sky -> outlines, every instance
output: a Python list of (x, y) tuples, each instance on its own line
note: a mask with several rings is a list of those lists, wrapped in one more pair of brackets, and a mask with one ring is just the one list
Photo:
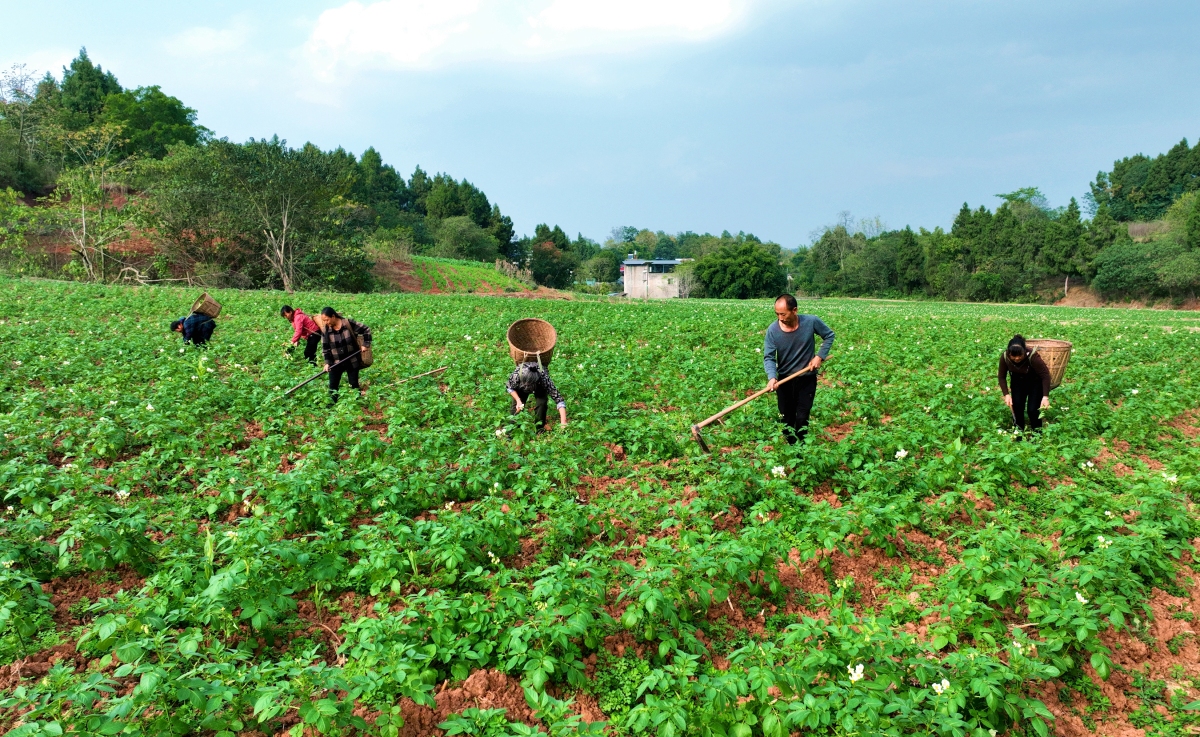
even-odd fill
[(126, 87), (156, 84), (198, 111), (200, 124), (231, 140), (278, 135), (295, 146), (307, 142), (359, 153), (372, 145), (403, 174), (420, 167), (470, 180), (513, 218), (518, 234), (544, 222), (602, 241), (615, 226), (698, 232), (744, 231), (793, 249), (844, 215), (881, 218), (889, 228), (949, 226), (962, 204), (997, 206), (996, 194), (1037, 185), (1054, 207), (1083, 196), (1096, 173), (1126, 155), (1162, 153), (1185, 136), (1193, 144), (1200, 134), (1200, 7), (1196, 0), (987, 1), (779, 0), (294, 0), (287, 2), (0, 2), (8, 31), (0, 35), (0, 69), (17, 63), (58, 76), (81, 47)]

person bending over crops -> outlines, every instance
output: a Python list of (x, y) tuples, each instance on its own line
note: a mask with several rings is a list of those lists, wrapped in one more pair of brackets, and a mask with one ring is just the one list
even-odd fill
[[(1014, 423), (1017, 429), (1024, 430), (1026, 426), (1025, 415), (1027, 410), (1029, 428), (1039, 430), (1043, 426), (1038, 411), (1049, 407), (1048, 394), (1050, 390), (1051, 376), (1048, 366), (1040, 356), (1028, 350), (1025, 340), (1021, 335), (1015, 335), (1010, 341), (1006, 350), (1001, 354), (998, 371), (998, 381), (1005, 403), (1011, 410)], [(1011, 394), (1006, 378), (1011, 376)]]
[(531, 394), (535, 397), (535, 408), (538, 433), (546, 427), (548, 399), (553, 397), (559, 414), (561, 427), (567, 425), (566, 404), (549, 375), (545, 367), (536, 362), (526, 362), (518, 365), (510, 375), (506, 384), (506, 389), (513, 399), (512, 414), (516, 414), (524, 410), (526, 401)]
[[(329, 373), (329, 388), (331, 404), (339, 401), (339, 390), (342, 377), (344, 373), (351, 388), (358, 390), (361, 396), (365, 396), (365, 390), (359, 386), (359, 371), (365, 367), (360, 349), (371, 345), (372, 335), (370, 328), (356, 321), (343, 317), (332, 308), (327, 306), (321, 310), (321, 339), (324, 362), (324, 371)], [(360, 337), (362, 341), (361, 347), (359, 341)]]
[(197, 312), (193, 312), (188, 317), (175, 320), (171, 323), (171, 331), (181, 333), (185, 344), (190, 343), (197, 346), (204, 345), (211, 338), (216, 326), (215, 320), (210, 316)]
[[(817, 371), (828, 355), (834, 341), (835, 334), (821, 319), (813, 315), (798, 314), (796, 298), (786, 293), (776, 299), (774, 306), (777, 321), (767, 328), (763, 349), (764, 366), (768, 380), (767, 390), (776, 392), (778, 409), (784, 426), (784, 433), (789, 445), (804, 441), (817, 386)], [(798, 377), (776, 388), (783, 379), (803, 371), (809, 371), (808, 375)], [(819, 351), (814, 351), (815, 345), (814, 334), (824, 338)]]
[(284, 305), (281, 309), (281, 316), (293, 325), (294, 331), (288, 351), (290, 355), (297, 344), (302, 340), (306, 341), (304, 356), (311, 364), (316, 365), (316, 354), (321, 342), (321, 336), (316, 322), (301, 310), (293, 308), (289, 305)]

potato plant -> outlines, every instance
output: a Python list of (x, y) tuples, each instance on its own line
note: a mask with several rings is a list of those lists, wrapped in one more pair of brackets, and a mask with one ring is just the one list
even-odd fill
[[(287, 299), (313, 313), (328, 303), (374, 329), (376, 364), (363, 374), (369, 394), (330, 406), (320, 381), (284, 397), (312, 369), (282, 351), (291, 329), (277, 316), (281, 293), (221, 291), (224, 311), (208, 348), (184, 347), (165, 327), (195, 296), (189, 291), (8, 280), (0, 327), (0, 564), (0, 665), (42, 662), (50, 642), (68, 653), (0, 692), (0, 725), (16, 734), (399, 734), (403, 700), (433, 706), (441, 690), (487, 668), (519, 680), (544, 732), (596, 734), (570, 702), (599, 692), (615, 734), (720, 737), (793, 734), (1048, 734), (1050, 711), (1032, 694), (1037, 683), (1090, 668), (1105, 678), (1114, 666), (1102, 635), (1147, 620), (1152, 587), (1177, 590), (1180, 562), (1200, 530), (1189, 506), (1200, 458), (1194, 435), (1200, 324), (1189, 313), (825, 300), (801, 303), (838, 332), (817, 396), (808, 445), (784, 444), (768, 397), (705, 431), (714, 454), (705, 456), (689, 437), (689, 425), (763, 385), (761, 336), (773, 313), (764, 302), (560, 302), (463, 296), (299, 294)], [(1038, 436), (1015, 435), (994, 381), (998, 351), (1015, 332), (1073, 340), (1076, 353)], [(538, 437), (530, 415), (508, 416), (506, 325), (531, 314), (553, 321), (561, 338), (550, 370), (568, 402), (571, 422)], [(478, 708), (443, 723), (448, 734), (533, 734), (501, 710)], [(86, 603), (49, 594), (85, 583), (102, 591)], [(443, 364), (441, 377), (394, 383)]]

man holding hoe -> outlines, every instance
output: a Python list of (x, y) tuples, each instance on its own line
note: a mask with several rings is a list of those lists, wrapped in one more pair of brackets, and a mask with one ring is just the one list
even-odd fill
[[(798, 314), (796, 298), (786, 293), (775, 300), (774, 309), (778, 319), (767, 328), (763, 350), (765, 371), (768, 379), (767, 390), (776, 392), (778, 409), (785, 427), (784, 433), (790, 445), (804, 441), (817, 386), (817, 371), (828, 355), (836, 335), (821, 319), (813, 315)], [(806, 370), (810, 373), (791, 380), (776, 388), (783, 379)], [(815, 344), (814, 335), (822, 336), (823, 342), (819, 350), (814, 352)]]

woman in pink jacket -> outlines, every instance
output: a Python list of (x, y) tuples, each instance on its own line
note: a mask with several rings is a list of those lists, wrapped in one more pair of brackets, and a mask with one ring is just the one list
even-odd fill
[(281, 309), (281, 316), (289, 321), (294, 326), (294, 332), (288, 352), (291, 353), (295, 346), (302, 340), (306, 340), (304, 356), (311, 364), (316, 365), (316, 354), (321, 342), (320, 332), (317, 325), (313, 319), (301, 310), (293, 308), (289, 305), (284, 305)]

